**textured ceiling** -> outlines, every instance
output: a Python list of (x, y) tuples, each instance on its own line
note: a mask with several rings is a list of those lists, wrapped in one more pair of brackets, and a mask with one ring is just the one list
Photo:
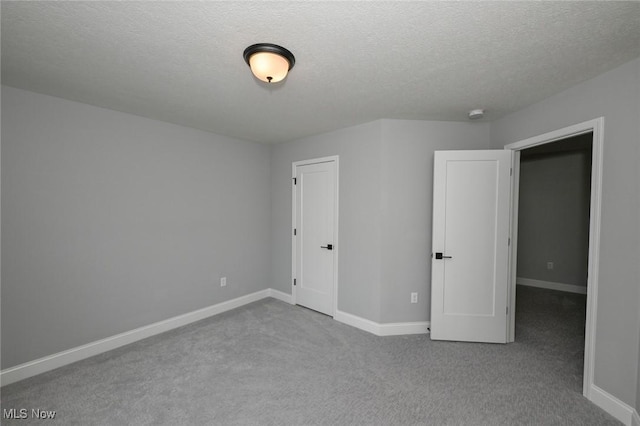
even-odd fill
[[(244, 139), (269, 143), (282, 142), (382, 118), (464, 121), (470, 108), (486, 108), (485, 120), (493, 120), (640, 56), (640, 2), (271, 2), (259, 1), (213, 2), (1, 2), (2, 76), (3, 84)], [(295, 53), (297, 63), (285, 81), (275, 87), (255, 81), (242, 57), (244, 48), (259, 41), (280, 44)]]

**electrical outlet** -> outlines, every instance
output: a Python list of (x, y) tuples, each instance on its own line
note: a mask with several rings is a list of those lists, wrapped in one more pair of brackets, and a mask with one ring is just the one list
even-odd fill
[(414, 303), (418, 303), (418, 293), (416, 292), (412, 292), (411, 295), (411, 303), (416, 304)]
[(547, 269), (550, 270), (554, 269), (554, 263), (552, 262), (547, 262)]
[(220, 285), (221, 287), (225, 287), (227, 284), (227, 278), (225, 277), (221, 277), (220, 280)]

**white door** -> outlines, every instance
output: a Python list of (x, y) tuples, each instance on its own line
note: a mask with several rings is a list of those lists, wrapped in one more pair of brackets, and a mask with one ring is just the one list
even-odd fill
[(323, 161), (317, 163), (305, 164), (294, 163), (294, 282), (293, 295), (295, 303), (328, 315), (334, 316), (334, 298), (336, 278), (337, 242), (337, 160)]
[(434, 170), (432, 267), (431, 339), (446, 340), (507, 343), (507, 306), (509, 275), (509, 248), (511, 176), (512, 152), (507, 150), (485, 150), (481, 151), (435, 151)]

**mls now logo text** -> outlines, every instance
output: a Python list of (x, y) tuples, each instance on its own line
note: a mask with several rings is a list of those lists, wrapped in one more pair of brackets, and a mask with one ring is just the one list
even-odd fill
[(49, 410), (33, 409), (29, 410), (24, 408), (20, 409), (14, 408), (9, 409), (3, 409), (2, 414), (4, 419), (25, 419), (29, 418), (36, 419), (54, 419), (57, 411)]

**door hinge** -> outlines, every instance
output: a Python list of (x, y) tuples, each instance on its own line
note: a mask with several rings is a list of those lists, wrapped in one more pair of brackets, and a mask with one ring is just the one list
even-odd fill
[(297, 235), (297, 231), (294, 227), (293, 234), (294, 236)]
[(508, 238), (508, 244), (510, 247), (511, 242), (511, 238)]
[(297, 183), (297, 178), (294, 177), (293, 180), (293, 184), (296, 185)]
[(296, 280), (294, 277), (293, 281), (293, 285), (296, 286)]
[(510, 176), (514, 175), (513, 174), (513, 168), (510, 168)]
[(506, 310), (506, 315), (509, 315), (509, 308), (507, 305)]

